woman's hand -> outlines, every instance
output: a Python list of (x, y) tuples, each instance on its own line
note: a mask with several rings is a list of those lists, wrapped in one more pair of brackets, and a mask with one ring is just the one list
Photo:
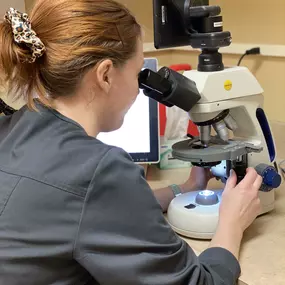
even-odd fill
[(191, 191), (202, 190), (206, 189), (208, 183), (211, 178), (213, 178), (213, 176), (209, 168), (195, 167), (195, 166), (191, 168), (191, 170), (190, 175), (188, 179), (185, 183), (181, 185), (181, 188), (184, 194)]
[(262, 183), (262, 179), (253, 168), (249, 168), (246, 175), (242, 181), (237, 186), (237, 177), (234, 171), (232, 171), (231, 176), (228, 178), (227, 183), (222, 196), (222, 200), (220, 206), (220, 210), (219, 221), (216, 233), (211, 242), (210, 247), (221, 247), (230, 251), (238, 260), (241, 242), (243, 233), (251, 224), (260, 213), (261, 209), (261, 204), (258, 196), (258, 192)]
[(233, 170), (228, 180), (222, 196), (222, 199), (220, 209), (220, 223), (225, 224), (229, 227), (233, 226), (234, 227), (239, 228), (242, 233), (255, 219), (260, 212), (261, 208), (260, 200), (258, 196), (258, 193), (262, 183), (262, 179), (253, 168), (249, 168), (246, 175), (242, 181), (237, 185), (237, 176)]

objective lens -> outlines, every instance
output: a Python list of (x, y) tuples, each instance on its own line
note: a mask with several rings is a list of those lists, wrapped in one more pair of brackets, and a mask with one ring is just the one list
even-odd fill
[(228, 130), (224, 121), (220, 121), (220, 122), (214, 124), (213, 126), (215, 130), (219, 136), (222, 140), (227, 142), (229, 139), (229, 135)]
[(201, 126), (199, 127), (200, 131), (200, 138), (201, 142), (204, 146), (208, 146), (209, 143), (211, 138), (211, 126), (209, 125), (207, 126)]
[(228, 128), (229, 129), (233, 131), (235, 131), (238, 127), (237, 123), (236, 122), (233, 117), (229, 114), (224, 120), (225, 123)]

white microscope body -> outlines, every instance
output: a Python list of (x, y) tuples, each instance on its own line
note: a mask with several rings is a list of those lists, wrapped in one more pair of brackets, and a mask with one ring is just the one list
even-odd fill
[[(249, 70), (244, 67), (232, 67), (216, 72), (202, 72), (194, 70), (185, 72), (184, 76), (194, 81), (201, 95), (201, 101), (189, 112), (191, 120), (197, 124), (212, 121), (212, 124), (200, 125), (200, 138), (205, 147), (192, 148), (192, 154), (187, 151), (186, 160), (198, 162), (207, 162), (220, 160), (217, 155), (215, 142), (210, 143), (210, 137), (213, 130), (226, 142), (223, 146), (218, 145), (218, 156), (230, 148), (232, 151), (229, 160), (239, 160), (241, 153), (235, 149), (244, 144), (253, 150), (245, 154), (247, 167), (254, 167), (263, 178), (264, 183), (259, 193), (262, 205), (261, 215), (274, 209), (274, 189), (280, 185), (281, 177), (273, 166), (276, 156), (274, 141), (270, 131), (270, 127), (263, 110), (263, 89)], [(210, 239), (214, 234), (217, 226), (219, 215), (219, 207), (223, 189), (213, 191), (203, 189), (199, 191), (180, 195), (173, 200), (169, 207), (167, 217), (170, 224), (176, 232), (185, 236), (202, 239)], [(227, 162), (223, 161), (218, 165), (210, 168), (216, 177), (227, 178)], [(174, 147), (175, 156), (185, 160), (183, 151), (189, 144), (182, 146), (182, 152)], [(220, 118), (220, 122), (212, 120), (217, 117), (226, 110), (227, 110), (226, 118)]]

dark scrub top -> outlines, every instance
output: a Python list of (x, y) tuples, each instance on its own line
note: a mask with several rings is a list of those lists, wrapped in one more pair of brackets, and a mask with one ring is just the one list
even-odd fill
[(0, 117), (0, 285), (46, 285), (50, 284), (65, 285), (95, 284), (114, 285), (135, 285), (222, 284), (226, 285), (235, 284), (240, 272), (239, 264), (233, 255), (225, 249), (219, 248), (208, 249), (197, 257), (189, 246), (176, 235), (165, 220), (161, 209), (145, 179), (142, 168), (134, 164), (128, 154), (119, 148), (108, 146), (98, 140), (87, 135), (80, 125), (52, 110), (38, 105), (39, 112), (30, 111), (25, 107), (10, 117)]

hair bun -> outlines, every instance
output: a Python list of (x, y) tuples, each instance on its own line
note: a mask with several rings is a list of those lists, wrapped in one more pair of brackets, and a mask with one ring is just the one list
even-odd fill
[(11, 25), (14, 37), (14, 41), (19, 44), (24, 44), (30, 49), (31, 53), (31, 57), (25, 60), (30, 63), (34, 63), (37, 59), (43, 55), (45, 51), (45, 46), (32, 28), (29, 19), (28, 15), (26, 13), (22, 13), (11, 7), (6, 13), (3, 19)]

